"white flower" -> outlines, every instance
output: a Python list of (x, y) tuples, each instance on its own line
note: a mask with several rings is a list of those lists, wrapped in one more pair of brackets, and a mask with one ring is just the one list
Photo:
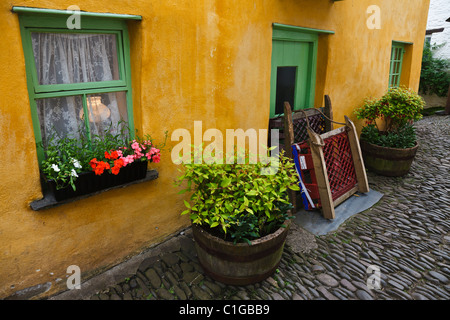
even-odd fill
[(72, 168), (70, 175), (73, 177), (78, 177), (78, 176), (75, 170), (73, 169)]
[(81, 164), (80, 163), (77, 159), (71, 158), (73, 164), (75, 168), (82, 168)]
[(57, 166), (59, 165), (53, 164), (52, 163), (51, 167), (55, 172), (59, 172), (60, 170), (61, 169)]

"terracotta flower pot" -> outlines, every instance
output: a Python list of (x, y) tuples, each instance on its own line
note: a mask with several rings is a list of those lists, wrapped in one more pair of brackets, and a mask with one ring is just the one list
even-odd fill
[(198, 258), (204, 272), (212, 278), (223, 283), (235, 285), (245, 285), (261, 281), (273, 274), (278, 266), (281, 258), (286, 238), (290, 225), (290, 220), (285, 222), (286, 228), (281, 227), (273, 233), (258, 239), (251, 241), (251, 245), (244, 243), (235, 244), (212, 235), (202, 228), (194, 224), (192, 226)]
[(395, 177), (402, 176), (408, 173), (414, 159), (419, 145), (417, 141), (414, 147), (405, 149), (384, 147), (369, 143), (363, 140), (360, 140), (360, 145), (364, 161), (365, 167), (371, 171), (384, 176), (390, 176)]

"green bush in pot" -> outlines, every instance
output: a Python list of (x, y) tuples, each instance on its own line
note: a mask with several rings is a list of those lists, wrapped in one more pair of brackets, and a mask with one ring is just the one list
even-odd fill
[(292, 160), (284, 156), (283, 152), (279, 154), (278, 169), (274, 174), (267, 175), (261, 174), (261, 170), (271, 165), (259, 162), (255, 164), (249, 164), (248, 155), (244, 163), (237, 163), (238, 157), (234, 156), (234, 163), (230, 164), (205, 163), (197, 164), (183, 164), (182, 174), (178, 179), (175, 185), (180, 186), (186, 181), (184, 188), (180, 193), (191, 192), (190, 201), (184, 201), (187, 208), (182, 214), (189, 214), (191, 221), (216, 236), (235, 243), (246, 242), (250, 244), (251, 240), (259, 238), (271, 233), (282, 227), (284, 222), (291, 217), (289, 211), (292, 207), (288, 200), (287, 189), (298, 190), (298, 177)]
[(366, 99), (364, 105), (360, 108), (355, 110), (356, 118), (365, 120), (365, 125), (362, 129), (360, 139), (360, 145), (366, 168), (378, 174), (386, 176), (402, 176), (409, 172), (411, 166), (416, 154), (419, 145), (416, 138), (416, 133), (412, 123), (422, 118), (421, 112), (425, 104), (424, 100), (416, 93), (410, 89), (402, 87), (392, 87), (379, 99)]
[[(415, 146), (416, 142), (416, 135), (412, 123), (422, 118), (421, 112), (425, 104), (424, 99), (412, 90), (404, 87), (392, 87), (379, 99), (366, 99), (364, 105), (360, 108), (356, 109), (355, 113), (358, 119), (365, 120), (365, 125), (362, 129), (360, 139), (379, 146), (394, 148), (410, 148)], [(380, 122), (381, 128), (376, 122)]]

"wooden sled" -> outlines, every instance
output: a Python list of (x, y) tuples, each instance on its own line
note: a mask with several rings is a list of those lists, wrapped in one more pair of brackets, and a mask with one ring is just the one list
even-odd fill
[[(323, 115), (329, 122), (344, 125), (336, 129), (321, 133), (317, 133), (311, 126), (306, 112), (304, 112), (306, 124), (307, 139), (301, 142), (291, 143), (291, 155), (294, 160), (299, 177), (299, 183), (303, 205), (307, 210), (320, 209), (325, 219), (335, 219), (335, 213), (334, 208), (358, 191), (364, 193), (370, 191), (355, 126), (349, 118), (345, 115), (345, 123), (336, 122)], [(286, 134), (285, 141), (286, 147), (294, 138), (293, 122), (291, 118), (291, 109), (289, 103), (285, 101), (285, 130)], [(296, 201), (294, 192), (290, 192), (290, 198), (295, 207)], [(323, 113), (316, 108), (317, 112)]]

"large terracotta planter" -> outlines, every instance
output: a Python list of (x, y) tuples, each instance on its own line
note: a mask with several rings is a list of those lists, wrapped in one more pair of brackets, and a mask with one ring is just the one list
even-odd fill
[(281, 258), (286, 238), (290, 224), (290, 220), (285, 222), (286, 228), (281, 227), (273, 233), (256, 240), (251, 241), (251, 245), (244, 243), (234, 244), (212, 235), (200, 227), (194, 224), (192, 226), (194, 239), (198, 257), (200, 264), (207, 275), (216, 280), (226, 284), (239, 285), (245, 285), (261, 281), (273, 274), (278, 266)]
[(360, 140), (360, 145), (364, 161), (365, 167), (371, 171), (384, 176), (391, 176), (393, 177), (402, 176), (408, 173), (416, 154), (419, 145), (417, 142), (415, 147), (404, 149), (383, 147), (369, 143), (363, 140)]

